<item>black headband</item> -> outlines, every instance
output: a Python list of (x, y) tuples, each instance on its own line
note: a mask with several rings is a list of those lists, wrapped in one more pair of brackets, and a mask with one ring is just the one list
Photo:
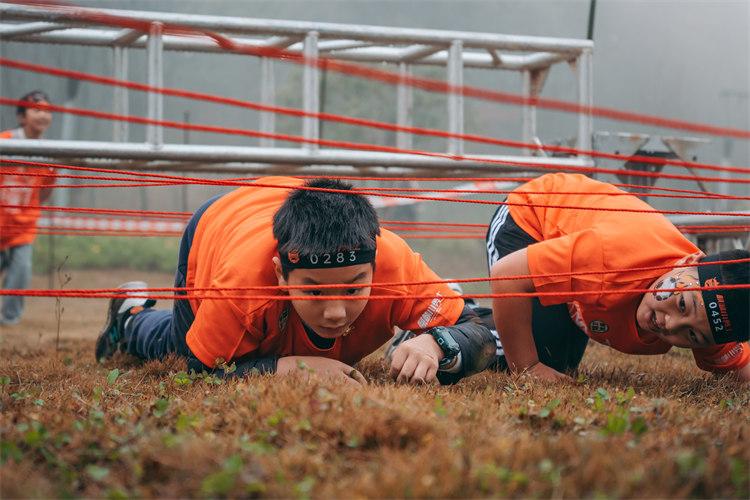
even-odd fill
[[(750, 302), (750, 289), (730, 289), (728, 290), (705, 290), (701, 291), (710, 327), (716, 343), (721, 344), (736, 341), (748, 341), (748, 332), (750, 320), (750, 313), (748, 309)], [(701, 286), (706, 287), (717, 287), (723, 285), (721, 266), (716, 264), (698, 266), (698, 273)], [(708, 263), (716, 259), (714, 255), (701, 260)]]
[(283, 269), (315, 269), (344, 267), (375, 262), (376, 249), (356, 249), (354, 250), (343, 250), (332, 252), (328, 252), (313, 254), (300, 254), (294, 251), (279, 254)]

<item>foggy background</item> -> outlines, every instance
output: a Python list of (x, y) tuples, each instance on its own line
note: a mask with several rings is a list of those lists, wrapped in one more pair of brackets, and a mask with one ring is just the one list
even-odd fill
[[(747, 97), (750, 80), (750, 1), (664, 1), (598, 0), (595, 14), (593, 78), (594, 105), (694, 122), (750, 130), (750, 104)], [(79, 0), (78, 5), (93, 7), (452, 30), (585, 39), (589, 12), (589, 0), (434, 1), (430, 0), (261, 1), (247, 0)], [(260, 100), (258, 59), (247, 56), (165, 52), (164, 85), (254, 101)], [(395, 122), (396, 88), (331, 73), (326, 76), (324, 111)], [(36, 87), (48, 92), (53, 102), (106, 111), (112, 111), (112, 88), (82, 82), (77, 88), (61, 79), (0, 67), (0, 95), (16, 98)], [(217, 189), (193, 187), (180, 194), (176, 188), (149, 188), (134, 199), (133, 190), (70, 190), (70, 202), (75, 205), (180, 210), (193, 210)], [(1, 56), (109, 76), (113, 74), (111, 49), (12, 43), (2, 43)], [(209, 103), (165, 97), (164, 119), (190, 122), (258, 130), (258, 113)], [(466, 99), (465, 104), (465, 132), (504, 138), (521, 139), (521, 107)], [(706, 136), (710, 142), (696, 150), (698, 161), (746, 166), (750, 163), (750, 142)], [(56, 115), (46, 138), (61, 138), (63, 120), (70, 120), (71, 140), (112, 140), (112, 124), (104, 121)], [(493, 208), (486, 206), (446, 204), (423, 204), (419, 209), (420, 219), (487, 222)], [(447, 128), (446, 97), (415, 90), (415, 126)], [(517, 93), (521, 91), (521, 73), (501, 70), (465, 69), (464, 84)], [(275, 61), (278, 105), (301, 107), (301, 67)], [(538, 133), (543, 142), (576, 136), (576, 115), (538, 110)], [(395, 136), (385, 132), (326, 123), (321, 126), (325, 138), (395, 145)], [(557, 64), (551, 71), (541, 96), (576, 101), (575, 77), (566, 64)], [(165, 142), (244, 145), (258, 145), (257, 139), (164, 129)], [(629, 132), (696, 137), (692, 133), (594, 118), (594, 131)], [(129, 50), (129, 79), (146, 83), (145, 50)], [(694, 200), (649, 199), (657, 208), (704, 209)], [(129, 92), (130, 114), (146, 116), (146, 96), (141, 92)], [(277, 132), (301, 134), (301, 120), (276, 116)], [(415, 137), (414, 148), (445, 152), (445, 140)], [(519, 151), (466, 143), (466, 153), (515, 154)], [(14, 108), (0, 108), (0, 126), (4, 129), (15, 126)], [(445, 79), (444, 69), (414, 66), (414, 74)], [(145, 127), (130, 125), (130, 141), (145, 140)], [(656, 185), (697, 189), (695, 183), (661, 181)], [(685, 168), (667, 167), (664, 172), (687, 174)], [(735, 202), (728, 208), (740, 211), (749, 205)], [(736, 193), (747, 189), (742, 185), (731, 188)]]

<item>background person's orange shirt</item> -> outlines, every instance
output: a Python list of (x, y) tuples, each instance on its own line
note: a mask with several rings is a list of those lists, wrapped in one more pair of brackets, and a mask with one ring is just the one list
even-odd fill
[[(0, 251), (8, 248), (33, 243), (37, 233), (37, 223), (40, 216), (40, 208), (29, 208), (39, 206), (41, 190), (53, 184), (54, 180), (42, 177), (25, 175), (31, 173), (48, 173), (50, 169), (38, 167), (28, 167), (13, 165), (2, 165), (0, 169), (0, 205), (17, 205), (18, 207), (0, 207)], [(17, 138), (17, 129), (0, 132), (0, 139)], [(5, 186), (23, 186), (21, 187), (3, 187)], [(12, 175), (6, 172), (14, 172)]]
[[(321, 356), (352, 364), (373, 352), (393, 336), (393, 326), (413, 330), (423, 330), (439, 325), (454, 325), (464, 306), (462, 299), (444, 299), (457, 294), (444, 285), (377, 287), (375, 283), (425, 281), (440, 279), (400, 237), (382, 229), (378, 239), (372, 295), (398, 295), (406, 297), (400, 300), (370, 300), (347, 336), (338, 338), (330, 349), (319, 349), (310, 340), (299, 317), (288, 301), (255, 299), (261, 295), (282, 295), (279, 291), (258, 290), (224, 291), (223, 295), (246, 295), (244, 299), (190, 300), (196, 318), (187, 334), (187, 344), (195, 356), (208, 366), (215, 366), (217, 358), (229, 361), (248, 354), (258, 357), (300, 355)], [(271, 259), (277, 255), (277, 244), (272, 233), (272, 218), (290, 193), (290, 189), (243, 187), (221, 197), (208, 208), (199, 221), (189, 255), (186, 282), (187, 287), (225, 288), (278, 285)], [(281, 177), (260, 178), (259, 183), (293, 187), (304, 184), (303, 180)], [(409, 299), (406, 295), (429, 295), (431, 299)]]
[[(635, 314), (643, 294), (610, 294), (606, 292), (647, 288), (668, 269), (632, 272), (629, 268), (670, 265), (698, 251), (664, 216), (639, 199), (609, 184), (593, 180), (583, 175), (558, 173), (541, 176), (516, 189), (508, 198), (508, 202), (539, 205), (589, 207), (600, 209), (645, 209), (648, 213), (560, 208), (509, 206), (509, 211), (517, 224), (538, 242), (527, 247), (530, 273), (546, 275), (557, 273), (607, 270), (607, 274), (596, 274), (580, 276), (542, 277), (533, 279), (537, 292), (562, 292), (563, 296), (539, 297), (543, 305), (569, 303), (572, 319), (592, 339), (626, 353), (637, 354), (659, 354), (667, 352), (672, 346), (650, 333), (638, 331)], [(704, 370), (719, 372), (741, 368), (750, 361), (750, 347), (746, 341), (692, 350), (697, 365)], [(592, 291), (597, 293), (584, 296), (565, 296), (570, 291)]]

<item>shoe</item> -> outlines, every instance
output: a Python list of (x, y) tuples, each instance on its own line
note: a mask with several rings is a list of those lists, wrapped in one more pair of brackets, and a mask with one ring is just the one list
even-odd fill
[[(134, 314), (145, 308), (153, 307), (156, 301), (145, 296), (147, 292), (131, 292), (123, 291), (123, 297), (111, 299), (109, 303), (106, 322), (96, 341), (95, 353), (97, 361), (102, 361), (112, 356), (118, 351), (122, 350), (124, 337), (124, 326), (127, 319)], [(134, 289), (143, 289), (149, 286), (143, 281), (133, 281), (122, 284), (118, 288), (123, 290)], [(138, 308), (137, 312), (133, 308)]]
[(388, 346), (384, 355), (384, 359), (387, 365), (390, 366), (392, 360), (392, 356), (395, 351), (399, 346), (403, 342), (412, 338), (415, 336), (414, 332), (410, 330), (399, 330), (394, 336)]

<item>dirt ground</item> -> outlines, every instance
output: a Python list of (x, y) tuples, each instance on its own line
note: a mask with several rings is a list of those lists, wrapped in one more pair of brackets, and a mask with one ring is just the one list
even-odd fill
[[(32, 298), (26, 300), (25, 311), (22, 324), (10, 327), (0, 326), (0, 345), (16, 342), (41, 342), (55, 339), (57, 335), (56, 298)], [(61, 298), (62, 313), (59, 321), (61, 341), (66, 341), (86, 339), (94, 341), (105, 320), (107, 301), (103, 299)], [(137, 280), (145, 281), (152, 287), (173, 287), (173, 275), (162, 273), (148, 273), (126, 270), (115, 270), (108, 272), (73, 270), (64, 273), (71, 278), (62, 288), (74, 289), (114, 288), (123, 282)], [(49, 277), (45, 275), (35, 275), (29, 288), (46, 290), (49, 286)], [(66, 276), (54, 276), (55, 288), (59, 288), (60, 280), (67, 280)], [(171, 308), (171, 302), (160, 302), (159, 307)]]
[[(105, 318), (106, 300), (64, 299), (58, 323), (55, 299), (30, 299), (23, 323), (0, 330), (0, 497), (358, 497), (653, 497), (748, 498), (750, 494), (750, 391), (727, 379), (717, 379), (696, 369), (690, 354), (679, 350), (660, 357), (626, 356), (597, 345), (590, 345), (575, 384), (551, 386), (499, 373), (482, 373), (451, 387), (395, 385), (376, 354), (358, 365), (370, 382), (365, 388), (342, 387), (309, 374), (282, 379), (263, 375), (228, 381), (209, 376), (190, 376), (179, 360), (143, 363), (120, 356), (104, 364), (95, 363), (93, 342)], [(171, 275), (126, 272), (73, 272), (65, 288), (106, 288), (133, 279), (147, 280), (151, 286), (171, 286)], [(47, 276), (34, 277), (33, 288), (48, 288)], [(61, 346), (55, 349), (58, 326)]]

